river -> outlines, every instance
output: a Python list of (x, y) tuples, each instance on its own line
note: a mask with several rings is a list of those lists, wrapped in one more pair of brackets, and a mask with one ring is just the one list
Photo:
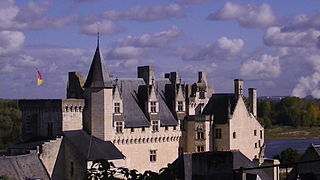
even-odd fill
[(288, 148), (291, 148), (296, 150), (300, 153), (303, 154), (308, 147), (309, 147), (311, 143), (316, 144), (320, 144), (320, 139), (296, 139), (292, 140), (266, 140), (265, 143), (266, 144), (265, 155), (266, 157), (271, 158), (275, 155), (277, 155), (281, 153), (284, 150)]

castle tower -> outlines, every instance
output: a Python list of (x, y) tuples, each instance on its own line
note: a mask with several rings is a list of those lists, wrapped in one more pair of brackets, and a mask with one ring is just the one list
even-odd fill
[(94, 136), (103, 140), (111, 140), (113, 131), (112, 127), (113, 105), (112, 106), (113, 98), (113, 86), (105, 81), (110, 81), (108, 74), (104, 70), (103, 63), (100, 55), (99, 44), (99, 36), (98, 38), (97, 47), (90, 68), (86, 81), (84, 85), (85, 90), (84, 95), (86, 105), (84, 109), (84, 118), (83, 125), (85, 130), (90, 134)]

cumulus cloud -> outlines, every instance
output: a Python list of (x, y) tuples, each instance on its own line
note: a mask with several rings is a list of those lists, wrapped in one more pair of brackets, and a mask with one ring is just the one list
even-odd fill
[(121, 11), (109, 10), (102, 13), (101, 17), (108, 20), (124, 20), (145, 21), (153, 21), (166, 19), (182, 17), (186, 15), (186, 9), (182, 6), (178, 4), (172, 4), (168, 6), (162, 6), (160, 5), (146, 8), (144, 7), (139, 6), (135, 6), (126, 11)]
[(0, 5), (0, 30), (36, 30), (48, 28), (62, 28), (71, 23), (74, 22), (77, 16), (60, 17), (52, 17), (47, 15), (48, 11), (52, 4), (48, 1), (44, 1), (38, 2), (29, 1), (25, 6), (21, 7), (16, 6), (14, 0), (1, 0)]
[(255, 80), (266, 79), (276, 78), (280, 76), (281, 72), (280, 64), (279, 62), (279, 58), (275, 56), (267, 55), (269, 54), (266, 54), (262, 55), (260, 60), (251, 60), (244, 62), (240, 70), (240, 76), (244, 77), (247, 79)]
[(319, 40), (320, 35), (320, 31), (312, 29), (311, 29), (304, 31), (282, 31), (280, 27), (269, 27), (264, 35), (263, 39), (265, 44), (271, 46), (279, 46), (300, 47), (316, 47), (319, 45), (320, 39)]
[(304, 30), (311, 29), (315, 29), (320, 30), (320, 13), (317, 13), (313, 14), (301, 14), (296, 16), (286, 24), (283, 28), (283, 30), (288, 31)]
[(112, 48), (109, 52), (108, 50), (107, 57), (109, 59), (128, 59), (142, 56), (144, 54), (145, 50), (142, 48), (135, 47), (131, 46), (126, 46), (122, 47), (118, 47)]
[(0, 31), (0, 55), (3, 55), (15, 52), (20, 49), (24, 42), (25, 38), (24, 34), (22, 32), (14, 31)]
[(272, 25), (276, 23), (276, 17), (274, 14), (270, 5), (263, 3), (265, 4), (259, 5), (261, 6), (251, 4), (245, 5), (241, 5), (230, 2), (227, 2), (224, 6), (224, 7), (220, 9), (216, 12), (215, 13), (211, 13), (207, 18), (207, 19), (212, 20), (234, 20), (238, 22), (241, 26), (246, 27), (256, 28), (259, 27), (267, 27)]
[(177, 48), (176, 52), (173, 52), (177, 55), (181, 56), (183, 60), (192, 60), (196, 61), (207, 60), (215, 61), (220, 60), (230, 60), (235, 58), (241, 55), (242, 52), (244, 47), (244, 41), (241, 39), (229, 39), (226, 37), (220, 37), (216, 43), (208, 45), (204, 47), (186, 46)]
[(308, 95), (312, 95), (315, 98), (320, 98), (320, 55), (311, 55), (307, 57), (306, 60), (312, 67), (314, 71), (312, 75), (300, 77), (298, 82), (292, 91), (292, 96), (302, 97), (302, 98)]
[(119, 40), (120, 41), (116, 42), (117, 46), (126, 46), (145, 47), (162, 47), (167, 45), (172, 42), (175, 42), (183, 33), (177, 26), (173, 26), (168, 30), (159, 32), (152, 34), (144, 34), (140, 36), (132, 37), (134, 36), (128, 36), (127, 38)]
[(176, 26), (172, 26), (170, 29), (158, 32), (151, 34), (145, 34), (138, 36), (128, 36), (127, 38), (121, 39), (113, 43), (112, 48), (108, 51), (106, 55), (107, 59), (131, 59), (139, 57), (143, 57), (145, 58), (148, 54), (152, 54), (152, 52), (156, 53), (162, 50), (167, 49), (170, 45), (178, 40), (184, 33)]
[(320, 74), (319, 72), (315, 72), (310, 76), (301, 77), (298, 82), (298, 83), (292, 91), (292, 96), (301, 97), (301, 98), (306, 97), (306, 96), (311, 94), (314, 98), (320, 98)]
[(119, 26), (115, 24), (111, 21), (102, 21), (94, 23), (84, 25), (81, 27), (80, 32), (89, 35), (97, 35), (98, 30), (100, 34), (105, 35), (110, 35), (118, 33), (123, 31), (123, 29), (119, 27)]

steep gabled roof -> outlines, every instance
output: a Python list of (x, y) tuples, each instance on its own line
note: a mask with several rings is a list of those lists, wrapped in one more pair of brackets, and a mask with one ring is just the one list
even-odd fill
[(223, 124), (227, 123), (229, 118), (229, 114), (233, 114), (233, 110), (234, 110), (238, 99), (237, 98), (234, 94), (213, 94), (208, 103), (204, 109), (202, 114), (207, 115), (214, 115), (214, 119), (215, 123), (219, 124)]
[(30, 154), (14, 156), (6, 156), (0, 157), (0, 177), (2, 176), (6, 176), (10, 178), (11, 179), (28, 179), (26, 178), (35, 179), (44, 179), (42, 180), (50, 179), (46, 171), (46, 170), (41, 161), (36, 153), (32, 153)]
[(107, 160), (123, 159), (124, 155), (114, 146), (112, 142), (108, 141), (104, 141), (93, 136), (91, 136), (86, 132), (82, 130), (75, 130), (73, 131), (65, 131), (64, 134), (66, 139), (88, 160), (106, 159)]
[(86, 81), (84, 85), (84, 88), (104, 87), (105, 87), (104, 79), (105, 81), (107, 77), (103, 74), (105, 74), (103, 65), (100, 54), (99, 48), (99, 44), (98, 44), (90, 68)]

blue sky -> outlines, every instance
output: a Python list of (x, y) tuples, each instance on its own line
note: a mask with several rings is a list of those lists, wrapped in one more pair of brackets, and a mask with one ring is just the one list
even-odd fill
[[(256, 0), (237, 0), (233, 1), (215, 0), (164, 0), (160, 1), (142, 0), (41, 0), (28, 1), (0, 0), (0, 98), (64, 98), (66, 94), (67, 74), (70, 70), (81, 72), (86, 78), (96, 45), (98, 30), (100, 34), (100, 47), (106, 67), (109, 73), (117, 77), (136, 77), (136, 67), (142, 65), (151, 65), (156, 67), (157, 78), (162, 78), (164, 73), (174, 71), (179, 72), (184, 83), (192, 83), (196, 81), (198, 71), (207, 71), (209, 81), (214, 87), (216, 92), (233, 92), (233, 79), (238, 78), (244, 79), (246, 88), (257, 87), (259, 96), (274, 95), (290, 95), (302, 97), (310, 95), (320, 99), (320, 14), (319, 10), (320, 1), (316, 0), (303, 1), (299, 0), (272, 0), (268, 1)], [(45, 84), (39, 87), (36, 86), (36, 68), (42, 72)]]

